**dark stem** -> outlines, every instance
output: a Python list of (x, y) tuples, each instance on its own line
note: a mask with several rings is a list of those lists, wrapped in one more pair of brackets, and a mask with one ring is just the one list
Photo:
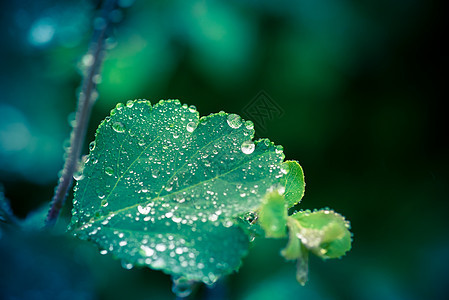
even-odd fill
[(70, 138), (70, 146), (67, 151), (67, 157), (52, 200), (45, 224), (46, 227), (52, 227), (56, 222), (61, 209), (64, 204), (68, 191), (72, 184), (73, 179), (73, 175), (77, 170), (82, 148), (86, 134), (88, 122), (90, 118), (92, 107), (98, 95), (96, 89), (96, 76), (99, 75), (104, 56), (105, 42), (106, 33), (109, 26), (109, 15), (115, 5), (115, 0), (104, 0), (101, 10), (102, 12), (100, 19), (96, 19), (95, 26), (92, 39), (87, 53), (83, 60), (86, 66), (86, 70), (83, 78), (81, 91), (79, 95), (77, 108), (75, 122)]

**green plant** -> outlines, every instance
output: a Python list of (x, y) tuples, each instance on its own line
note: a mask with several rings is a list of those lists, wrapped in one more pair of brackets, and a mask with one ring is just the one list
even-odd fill
[[(95, 141), (91, 142), (89, 155), (79, 160), (91, 108), (96, 98), (96, 78), (99, 74), (104, 52), (104, 41), (108, 25), (96, 29), (91, 47), (85, 58), (86, 68), (73, 131), (65, 165), (46, 220), (46, 227), (50, 228), (55, 224), (73, 177), (77, 180), (69, 231), (80, 238), (97, 244), (102, 254), (111, 253), (126, 269), (136, 265), (159, 269), (173, 276), (175, 293), (181, 297), (187, 296), (195, 282), (214, 283), (221, 277), (238, 270), (252, 240), (257, 237), (289, 239), (281, 254), (288, 260), (297, 260), (297, 280), (303, 285), (307, 280), (309, 251), (324, 259), (341, 257), (351, 248), (351, 237), (348, 222), (340, 215), (330, 210), (288, 212), (299, 204), (304, 194), (305, 186), (303, 171), (297, 161), (284, 161), (283, 148), (265, 139), (254, 141), (254, 124), (250, 121), (245, 121), (238, 115), (221, 112), (200, 118), (195, 107), (184, 104), (177, 100), (162, 100), (154, 105), (145, 100), (137, 100), (118, 105), (97, 129)], [(0, 221), (8, 223), (18, 224), (0, 190)], [(103, 12), (106, 17), (113, 6), (114, 1), (105, 1)]]
[(303, 284), (307, 279), (307, 257), (309, 251), (323, 258), (341, 257), (351, 247), (351, 239), (348, 222), (341, 216), (327, 209), (314, 212), (300, 211), (288, 216), (288, 209), (299, 203), (304, 193), (305, 184), (302, 169), (296, 161), (285, 161), (281, 146), (276, 146), (267, 139), (252, 141), (254, 133), (253, 122), (242, 120), (238, 115), (221, 112), (200, 118), (194, 107), (181, 104), (178, 100), (161, 101), (153, 106), (146, 100), (137, 100), (118, 105), (97, 129), (95, 141), (90, 144), (90, 152), (78, 177), (73, 204), (72, 219), (69, 229), (75, 235), (98, 245), (103, 253), (109, 252), (122, 261), (125, 267), (136, 265), (159, 269), (185, 281), (212, 284), (220, 277), (238, 269), (248, 248), (251, 237), (258, 235), (275, 238), (289, 237), (289, 242), (281, 254), (288, 260), (298, 260), (298, 281)]

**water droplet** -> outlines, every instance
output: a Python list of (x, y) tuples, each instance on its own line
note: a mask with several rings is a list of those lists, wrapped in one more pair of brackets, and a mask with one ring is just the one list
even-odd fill
[(254, 152), (255, 148), (255, 144), (251, 141), (246, 141), (242, 143), (241, 147), (241, 151), (246, 154), (250, 154)]
[(123, 268), (129, 270), (133, 268), (133, 264), (127, 262), (122, 260), (121, 264)]
[(181, 298), (185, 298), (189, 296), (192, 292), (193, 281), (190, 281), (183, 277), (177, 277), (173, 279), (172, 291), (177, 297)]
[(108, 252), (108, 251), (104, 249), (100, 251), (101, 256), (102, 255), (106, 255)]
[(227, 122), (230, 127), (235, 129), (239, 128), (242, 124), (242, 121), (240, 116), (235, 114), (229, 114), (227, 118)]
[(127, 241), (120, 241), (119, 244), (121, 246), (126, 246), (127, 245)]
[(211, 214), (208, 218), (209, 220), (213, 222), (216, 221), (217, 221), (218, 217), (216, 214)]
[(278, 186), (277, 192), (281, 195), (283, 195), (285, 191), (285, 187), (284, 186), (280, 186), (279, 188)]
[(82, 59), (82, 63), (85, 67), (89, 67), (93, 65), (94, 60), (94, 56), (91, 54), (88, 54), (84, 55)]
[(288, 174), (289, 170), (290, 172), (288, 165), (284, 164), (282, 164), (280, 168), (280, 169), (283, 174)]
[(108, 167), (105, 168), (105, 173), (110, 176), (114, 175), (114, 171), (113, 168), (108, 166)]
[(197, 128), (197, 124), (194, 122), (189, 122), (186, 127), (188, 132), (192, 132)]
[(165, 244), (157, 244), (155, 248), (156, 248), (157, 251), (161, 252), (165, 251), (167, 247), (166, 246)]
[(254, 129), (254, 125), (252, 121), (249, 120), (245, 122), (245, 127), (249, 130), (250, 130)]
[(89, 150), (92, 151), (94, 150), (96, 145), (95, 141), (92, 141), (89, 145)]
[(154, 254), (154, 250), (147, 246), (143, 245), (140, 247), (143, 252), (143, 255), (150, 257), (151, 256)]
[(145, 207), (142, 207), (140, 204), (138, 207), (139, 214), (140, 213), (144, 215), (146, 215), (150, 212), (151, 208), (149, 206)]
[(189, 111), (193, 113), (197, 110), (195, 106), (193, 105), (192, 104), (189, 108)]
[(176, 223), (180, 223), (182, 220), (183, 219), (179, 217), (175, 217), (175, 215), (172, 219), (172, 221)]
[(283, 151), (283, 146), (279, 145), (277, 145), (276, 148), (275, 152), (277, 153), (275, 154), (281, 154)]
[(126, 104), (127, 107), (129, 108), (133, 107), (134, 103), (134, 101), (132, 100), (128, 100)]
[(81, 172), (83, 171), (76, 171), (78, 172), (74, 172), (73, 177), (76, 181), (79, 181), (83, 179), (84, 177), (83, 173)]
[(114, 122), (112, 126), (112, 127), (116, 132), (121, 133), (125, 131), (125, 126), (120, 122)]

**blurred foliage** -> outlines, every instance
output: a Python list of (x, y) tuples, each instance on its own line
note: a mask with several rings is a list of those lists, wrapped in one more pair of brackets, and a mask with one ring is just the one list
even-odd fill
[[(233, 299), (262, 299), (271, 294), (280, 299), (303, 298), (314, 299), (444, 299), (448, 291), (447, 278), (449, 244), (447, 238), (448, 152), (443, 105), (443, 68), (447, 61), (443, 54), (443, 8), (441, 2), (420, 0), (404, 1), (305, 0), (295, 1), (242, 0), (218, 1), (165, 1), (119, 0), (123, 8), (114, 12), (115, 26), (99, 87), (100, 97), (94, 108), (86, 147), (99, 123), (117, 103), (136, 98), (159, 99), (178, 98), (187, 103), (196, 105), (203, 114), (222, 110), (240, 114), (257, 93), (263, 89), (284, 112), (283, 116), (268, 120), (266, 130), (255, 128), (259, 135), (284, 146), (287, 159), (298, 159), (306, 172), (307, 190), (299, 208), (319, 208), (328, 205), (351, 220), (354, 236), (354, 248), (342, 261), (331, 262), (311, 261), (309, 283), (306, 287), (294, 286), (293, 266), (286, 266), (278, 251), (287, 241), (256, 241), (240, 272), (229, 277), (225, 285), (227, 295)], [(96, 1), (17, 0), (0, 2), (0, 73), (0, 180), (14, 212), (22, 218), (51, 198), (63, 160), (63, 147), (70, 131), (70, 114), (76, 108), (76, 94), (80, 84), (79, 62), (85, 53), (91, 32)], [(120, 299), (126, 290), (133, 290), (132, 298), (170, 298), (170, 282), (167, 276), (144, 269), (125, 271), (109, 257), (102, 257), (88, 245), (64, 244), (66, 237), (31, 237), (15, 235), (3, 227), (0, 232), (0, 278), (9, 288), (1, 287), (1, 292), (13, 295), (19, 284), (35, 290), (21, 297), (46, 295), (49, 281), (77, 297), (107, 299)], [(60, 222), (62, 228), (67, 223), (70, 210), (68, 203)], [(78, 264), (91, 266), (77, 273)], [(80, 255), (77, 247), (90, 254)]]

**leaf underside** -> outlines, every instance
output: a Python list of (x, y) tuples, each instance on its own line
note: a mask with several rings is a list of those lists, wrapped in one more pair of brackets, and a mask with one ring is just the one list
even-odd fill
[(277, 238), (281, 238), (286, 236), (287, 223), (287, 210), (285, 198), (276, 191), (267, 194), (261, 207), (259, 213), (259, 217), (258, 221), (264, 230), (267, 237)]
[(349, 222), (341, 215), (332, 210), (326, 209), (321, 210), (312, 211), (300, 211), (290, 216), (289, 225), (290, 231), (296, 232), (296, 238), (300, 240), (303, 245), (316, 255), (324, 259), (343, 257), (351, 248), (352, 238)]
[(192, 280), (213, 283), (221, 276), (237, 269), (248, 248), (248, 236), (236, 223), (236, 218), (259, 207), (267, 191), (277, 188), (285, 171), (280, 168), (284, 157), (281, 148), (266, 140), (252, 141), (254, 130), (251, 122), (242, 120), (239, 116), (222, 112), (200, 118), (195, 108), (183, 105), (177, 100), (162, 100), (154, 106), (143, 100), (119, 104), (99, 126), (81, 177), (76, 184), (70, 230), (79, 237), (94, 242), (105, 252), (109, 252), (126, 263), (134, 265), (143, 265)]

